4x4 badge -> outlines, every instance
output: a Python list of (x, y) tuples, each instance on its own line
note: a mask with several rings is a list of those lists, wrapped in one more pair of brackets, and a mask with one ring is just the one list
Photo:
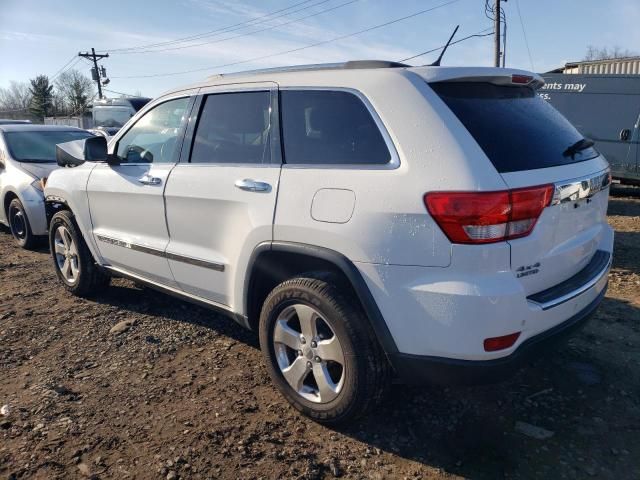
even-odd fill
[(518, 267), (516, 270), (517, 274), (516, 273), (517, 278), (519, 278), (539, 273), (541, 264), (539, 263), (541, 262), (536, 262), (535, 264), (531, 265)]

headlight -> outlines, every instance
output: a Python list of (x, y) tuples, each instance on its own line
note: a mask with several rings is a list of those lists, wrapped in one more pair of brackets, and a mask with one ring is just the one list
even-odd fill
[(47, 177), (44, 177), (33, 181), (31, 184), (34, 188), (44, 193), (44, 189), (46, 185), (47, 179)]

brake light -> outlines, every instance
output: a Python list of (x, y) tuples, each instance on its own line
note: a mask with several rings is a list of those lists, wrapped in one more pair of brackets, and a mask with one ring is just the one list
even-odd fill
[(515, 344), (520, 335), (520, 332), (516, 332), (505, 336), (488, 338), (484, 340), (484, 347), (485, 351), (489, 352), (501, 350), (509, 348)]
[(492, 192), (432, 192), (425, 194), (424, 201), (426, 208), (448, 238), (454, 243), (471, 244), (492, 243), (526, 236), (532, 231), (541, 213), (551, 202), (554, 190), (553, 184), (540, 186)]
[(511, 82), (514, 84), (528, 84), (533, 80), (532, 76), (517, 74), (513, 74), (511, 78)]

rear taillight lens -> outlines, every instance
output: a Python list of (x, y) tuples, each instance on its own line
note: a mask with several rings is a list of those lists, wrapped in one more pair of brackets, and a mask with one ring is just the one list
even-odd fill
[(512, 77), (512, 83), (517, 84), (526, 84), (530, 83), (533, 79), (533, 77), (532, 76), (517, 74), (513, 74)]
[(554, 189), (553, 185), (540, 186), (493, 192), (429, 192), (424, 197), (424, 202), (429, 212), (448, 238), (454, 243), (472, 244), (497, 242), (526, 236), (532, 231), (543, 209), (550, 204)]

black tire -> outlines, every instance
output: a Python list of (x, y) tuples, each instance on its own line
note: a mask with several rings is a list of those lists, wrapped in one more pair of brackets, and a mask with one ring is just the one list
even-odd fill
[[(390, 382), (390, 366), (361, 307), (351, 294), (343, 294), (350, 289), (338, 287), (339, 282), (329, 274), (315, 273), (291, 279), (280, 284), (269, 294), (262, 307), (259, 325), (260, 343), (268, 371), (274, 383), (288, 401), (299, 411), (319, 423), (334, 424), (350, 421), (367, 413), (382, 400)], [(344, 381), (337, 397), (325, 403), (316, 403), (305, 398), (287, 382), (279, 365), (274, 342), (274, 333), (279, 316), (288, 308), (299, 304), (310, 306), (329, 322), (334, 335), (338, 337), (344, 356)], [(298, 356), (303, 357), (303, 352), (299, 351)]]
[[(77, 296), (82, 297), (90, 296), (102, 290), (109, 284), (110, 276), (99, 269), (78, 228), (73, 215), (70, 211), (63, 210), (56, 213), (52, 218), (49, 227), (49, 245), (55, 271), (60, 281), (66, 290)], [(77, 256), (76, 254), (77, 275), (73, 283), (67, 279), (61, 269), (56, 252), (56, 233), (60, 227), (64, 227), (69, 234), (76, 246)]]
[(33, 249), (37, 244), (37, 237), (33, 235), (27, 215), (23, 205), (19, 199), (15, 198), (10, 202), (7, 212), (7, 221), (8, 221), (11, 233), (19, 246), (25, 249)]

